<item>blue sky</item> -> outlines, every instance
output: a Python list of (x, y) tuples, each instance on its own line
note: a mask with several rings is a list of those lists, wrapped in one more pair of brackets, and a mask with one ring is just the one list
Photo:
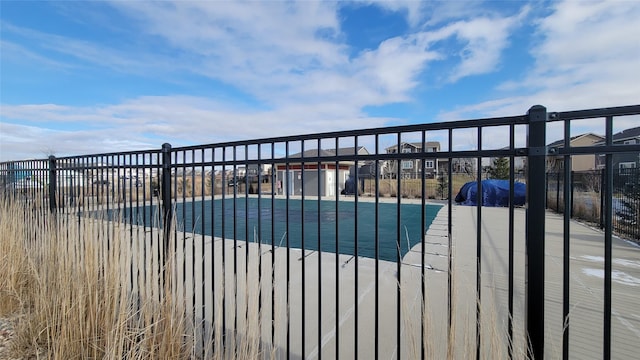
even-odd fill
[(385, 2), (167, 1), (154, 2), (134, 1), (0, 1), (0, 160), (41, 158), (48, 154), (65, 155), (158, 148), (166, 141), (175, 146), (316, 132), (522, 114), (533, 104), (543, 104), (553, 111), (636, 104), (640, 101), (640, 4), (636, 1), (487, 1)]

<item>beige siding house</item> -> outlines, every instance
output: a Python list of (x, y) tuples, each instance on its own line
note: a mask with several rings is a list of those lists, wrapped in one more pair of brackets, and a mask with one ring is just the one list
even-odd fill
[[(576, 155), (572, 156), (572, 171), (585, 171), (597, 169), (596, 155), (592, 154), (587, 155)], [(605, 139), (602, 136), (591, 133), (587, 133), (575, 136), (570, 139), (570, 147), (576, 147), (593, 146)], [(564, 167), (564, 160), (562, 155), (550, 155), (547, 158), (547, 171), (552, 172), (562, 171)], [(549, 144), (547, 148), (559, 150), (564, 148), (564, 140), (559, 140)]]

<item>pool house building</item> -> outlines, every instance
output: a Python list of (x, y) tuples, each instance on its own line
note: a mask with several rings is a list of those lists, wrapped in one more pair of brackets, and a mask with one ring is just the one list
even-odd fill
[[(342, 161), (338, 163), (333, 159), (337, 156), (350, 155), (366, 155), (370, 153), (364, 146), (334, 149), (313, 149), (293, 154), (288, 156), (289, 162), (275, 163), (276, 182), (275, 187), (277, 195), (301, 195), (304, 186), (304, 196), (335, 196), (343, 190), (352, 170), (355, 165), (355, 161)], [(298, 162), (291, 162), (291, 159), (302, 159)]]

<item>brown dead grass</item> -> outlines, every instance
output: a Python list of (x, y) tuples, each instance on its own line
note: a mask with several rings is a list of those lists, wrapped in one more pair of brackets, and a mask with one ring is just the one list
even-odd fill
[[(190, 322), (183, 303), (172, 296), (158, 296), (157, 292), (131, 292), (128, 264), (134, 261), (131, 248), (123, 245), (131, 243), (130, 233), (123, 223), (86, 219), (69, 221), (62, 214), (55, 216), (44, 210), (26, 210), (20, 203), (0, 199), (0, 278), (0, 317), (18, 317), (15, 337), (10, 349), (12, 356), (19, 358), (40, 357), (54, 359), (87, 358), (126, 359), (188, 359), (196, 357), (194, 324)], [(266, 344), (260, 344), (260, 315), (255, 307), (249, 313), (247, 331), (233, 337), (226, 349), (213, 345), (222, 343), (221, 329), (216, 328), (204, 346), (205, 358), (234, 359), (277, 358), (276, 350)], [(475, 353), (475, 338), (466, 328), (470, 323), (460, 295), (454, 294), (453, 302), (454, 322), (447, 337), (446, 358), (472, 357)], [(483, 328), (488, 332), (491, 358), (506, 358), (507, 340), (503, 326), (497, 318), (495, 308), (488, 307), (489, 312), (483, 315)], [(411, 339), (412, 349), (408, 354), (412, 357), (419, 354), (420, 343), (424, 345), (427, 355), (439, 353), (436, 349), (443, 345), (434, 342), (435, 337), (429, 336), (423, 339)], [(425, 325), (431, 334), (441, 330), (443, 324), (433, 324), (427, 315)], [(166, 279), (165, 295), (172, 289), (171, 279)], [(219, 327), (221, 314), (216, 314), (212, 323)], [(108, 234), (112, 240), (108, 249), (104, 244)], [(417, 326), (408, 317), (406, 327)], [(255, 299), (246, 299), (245, 304), (256, 303)], [(415, 334), (420, 332), (408, 328), (407, 333)], [(429, 307), (429, 299), (425, 299), (425, 306)]]

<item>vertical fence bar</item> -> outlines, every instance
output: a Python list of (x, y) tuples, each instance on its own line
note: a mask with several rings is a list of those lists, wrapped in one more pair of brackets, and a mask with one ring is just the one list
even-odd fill
[(301, 252), (301, 292), (301, 353), (303, 358), (306, 358), (306, 290), (306, 283), (305, 285), (306, 277), (306, 268), (305, 229), (305, 141), (301, 139), (300, 166), (301, 189), (300, 210), (300, 225), (301, 229), (300, 236), (301, 246), (300, 244)]
[[(191, 278), (193, 282), (191, 296), (191, 309), (194, 322), (194, 328), (196, 325), (195, 320), (197, 318), (198, 312), (202, 309), (197, 309), (196, 278), (196, 241), (197, 237), (195, 233), (196, 225), (196, 168), (195, 164), (196, 160), (196, 149), (191, 149), (191, 201), (191, 233), (192, 231), (191, 240)], [(197, 332), (194, 339), (194, 343), (197, 343), (198, 339)], [(185, 166), (184, 170), (187, 171), (187, 167)], [(200, 256), (204, 256), (203, 252)], [(186, 178), (183, 180), (186, 182)], [(202, 227), (203, 231), (204, 227)]]
[[(250, 241), (249, 230), (249, 195), (252, 184), (253, 175), (249, 172), (250, 168), (248, 163), (249, 157), (249, 146), (245, 144), (244, 148), (245, 172), (244, 180), (245, 186), (244, 190), (245, 212), (245, 254), (244, 253), (245, 259), (245, 289), (244, 287), (245, 304), (244, 308), (245, 312), (245, 329), (248, 334), (249, 322), (249, 262), (250, 264), (249, 255), (249, 245)], [(258, 217), (259, 219), (260, 209), (258, 205)]]
[[(201, 162), (200, 169), (200, 205), (201, 227), (200, 260), (200, 273), (202, 281), (201, 286), (200, 303), (203, 321), (201, 323), (201, 333), (200, 340), (202, 348), (201, 351), (201, 357), (205, 357), (206, 341), (206, 321), (204, 320), (207, 316), (206, 305), (206, 280), (205, 282), (206, 255), (205, 248), (207, 223), (205, 213), (205, 195), (206, 197), (205, 174), (205, 148), (200, 148), (200, 158)], [(195, 201), (195, 192), (194, 194), (194, 203)], [(213, 232), (212, 234), (212, 241), (213, 239)]]
[(165, 142), (162, 146), (162, 180), (161, 184), (162, 188), (161, 196), (162, 200), (161, 204), (163, 213), (163, 255), (160, 263), (163, 270), (163, 288), (168, 275), (164, 266), (169, 251), (169, 247), (171, 232), (171, 223), (173, 216), (173, 211), (171, 203), (171, 169), (172, 165), (171, 158), (171, 145)]
[(360, 191), (360, 187), (358, 159), (358, 136), (354, 136), (354, 155), (356, 156), (354, 164), (355, 177), (354, 181), (355, 185), (354, 200), (354, 267), (355, 271), (354, 278), (354, 359), (358, 359), (358, 332), (359, 312), (358, 289), (359, 285), (358, 278), (359, 277), (358, 270), (359, 265), (358, 256), (358, 200), (359, 202), (358, 195)]
[[(570, 217), (573, 218), (574, 216), (574, 200), (573, 202), (575, 191), (575, 185), (574, 181), (575, 177), (575, 172), (573, 171), (567, 171), (570, 175), (570, 179), (567, 179), (566, 176), (564, 181), (569, 183), (570, 185), (570, 196), (569, 201)], [(565, 208), (567, 205), (567, 203), (565, 203)], [(566, 169), (564, 173), (567, 173)]]
[(226, 356), (227, 352), (226, 351), (228, 342), (227, 339), (227, 286), (226, 273), (227, 269), (226, 262), (226, 244), (227, 240), (226, 233), (226, 211), (226, 197), (229, 185), (228, 186), (227, 173), (227, 146), (222, 147), (222, 162), (221, 205), (221, 242), (222, 246), (221, 251), (221, 284), (220, 284), (222, 291), (221, 305), (222, 309), (218, 311), (222, 314), (221, 340), (221, 344), (216, 344), (216, 346), (222, 346), (220, 353)]
[(452, 153), (453, 151), (453, 129), (448, 129), (448, 151), (449, 155), (448, 160), (448, 164), (447, 205), (447, 264), (448, 268), (447, 275), (447, 301), (448, 323), (448, 349), (452, 348), (453, 344), (451, 344), (452, 318), (452, 314), (453, 302), (452, 298), (453, 290), (453, 250), (452, 245), (453, 235), (452, 231), (453, 229), (452, 218), (453, 198), (452, 194), (453, 190), (453, 163)]
[[(424, 340), (426, 335), (425, 326), (426, 287), (425, 269), (426, 241), (426, 228), (425, 219), (426, 215), (425, 210), (426, 188), (426, 176), (425, 171), (426, 161), (424, 157), (424, 154), (426, 150), (426, 133), (424, 130), (421, 135), (422, 158), (420, 163), (421, 171), (421, 180), (420, 184), (421, 190), (421, 230), (420, 234), (421, 238), (421, 274), (420, 281), (421, 285), (420, 314), (420, 358), (425, 360), (425, 342)], [(435, 171), (434, 175), (437, 180), (437, 159), (433, 159)], [(408, 248), (408, 252), (412, 249)]]
[[(570, 191), (569, 184), (573, 184), (572, 159), (570, 155), (564, 155), (563, 195), (565, 207), (563, 213), (563, 246), (564, 250), (563, 259), (563, 343), (563, 359), (569, 359), (569, 323), (570, 319), (569, 315), (570, 307), (570, 227), (571, 212), (566, 210), (566, 204), (572, 204), (570, 209), (573, 209), (573, 191)], [(565, 121), (564, 126), (564, 149), (569, 151), (570, 145), (570, 121)]]
[[(555, 172), (556, 182), (556, 206), (555, 211), (560, 213), (560, 173), (556, 168)], [(563, 210), (561, 211), (564, 211), (564, 209), (567, 209), (568, 203), (563, 203)], [(563, 185), (567, 180), (564, 176), (563, 179)]]
[[(340, 274), (339, 267), (340, 269), (339, 248), (339, 193), (340, 195), (339, 186), (339, 177), (340, 173), (339, 170), (340, 166), (338, 158), (336, 156), (335, 163), (335, 182), (334, 186), (335, 202), (335, 266), (335, 307), (336, 305), (335, 332), (335, 358), (339, 360), (340, 338), (340, 304), (339, 300), (340, 294), (339, 287), (340, 281)], [(335, 153), (338, 154), (339, 144), (339, 138), (335, 136)]]
[[(253, 240), (258, 242), (258, 262), (257, 266), (258, 286), (258, 313), (257, 326), (259, 330), (260, 337), (262, 338), (262, 307), (263, 297), (262, 292), (263, 288), (262, 281), (262, 269), (263, 265), (262, 260), (262, 218), (263, 214), (262, 199), (262, 195), (263, 169), (264, 167), (261, 156), (263, 144), (258, 144), (257, 149), (257, 155), (258, 163), (257, 167), (258, 171), (257, 177), (258, 181), (257, 190), (258, 197), (257, 199), (258, 203), (257, 207), (258, 211), (257, 222), (257, 238)], [(259, 352), (263, 354), (264, 348), (263, 341), (260, 341), (258, 348)], [(273, 178), (271, 178), (271, 183), (273, 183)], [(271, 196), (274, 196), (272, 191)]]
[[(210, 221), (212, 246), (210, 246), (210, 252), (211, 264), (210, 268), (211, 288), (211, 321), (209, 325), (209, 336), (207, 337), (208, 345), (207, 345), (212, 353), (215, 349), (215, 345), (214, 341), (215, 337), (215, 328), (214, 323), (216, 320), (217, 309), (216, 302), (216, 279), (215, 262), (216, 256), (215, 247), (213, 244), (215, 237), (216, 223), (215, 225), (216, 211), (215, 198), (216, 182), (216, 169), (215, 165), (216, 157), (216, 151), (214, 146), (211, 149), (211, 174), (210, 172), (211, 194)], [(221, 185), (221, 191), (225, 190)]]
[[(375, 163), (376, 170), (375, 189), (375, 206), (374, 225), (375, 237), (374, 242), (375, 272), (374, 276), (375, 278), (374, 309), (374, 359), (379, 360), (379, 327), (380, 323), (379, 316), (379, 309), (380, 305), (379, 296), (380, 289), (379, 284), (379, 225), (379, 210), (380, 188), (380, 160), (376, 158)], [(379, 134), (375, 134), (375, 154), (379, 157)]]
[(290, 141), (286, 141), (285, 144), (286, 164), (285, 169), (287, 183), (285, 209), (285, 218), (286, 222), (285, 227), (286, 231), (285, 235), (286, 251), (286, 311), (285, 309), (286, 317), (286, 359), (290, 359), (291, 353), (291, 313), (290, 304), (291, 304), (290, 291), (291, 278), (290, 265), (290, 198), (293, 194), (291, 190), (294, 186), (294, 175), (292, 175), (290, 163)]
[(544, 304), (545, 296), (545, 261), (544, 257), (545, 247), (545, 198), (544, 194), (546, 185), (543, 177), (533, 179), (535, 175), (544, 174), (546, 169), (546, 130), (547, 112), (545, 107), (538, 105), (529, 108), (528, 117), (527, 145), (529, 149), (528, 159), (527, 186), (526, 231), (525, 289), (526, 329), (530, 346), (528, 350), (530, 358), (544, 359), (544, 328), (545, 308)]
[[(604, 306), (603, 311), (604, 315), (603, 334), (603, 359), (611, 359), (611, 320), (612, 290), (612, 234), (613, 228), (612, 224), (613, 216), (612, 206), (613, 190), (613, 155), (609, 153), (605, 157), (606, 185), (605, 208), (602, 210), (605, 212), (604, 267)], [(612, 116), (606, 117), (606, 146), (612, 146), (612, 126)]]
[(600, 172), (600, 210), (601, 208), (600, 215), (599, 229), (604, 229), (605, 224), (604, 211), (601, 210), (604, 209), (605, 203), (605, 189), (606, 169), (601, 169)]
[(57, 182), (56, 169), (56, 157), (52, 155), (49, 158), (49, 186), (48, 184), (49, 192), (49, 206), (51, 213), (55, 213), (57, 208), (56, 197)]
[[(278, 180), (278, 172), (279, 168), (275, 162), (275, 143), (272, 141), (270, 156), (272, 163), (272, 172), (276, 175), (272, 176), (271, 192), (274, 194), (271, 198), (270, 208), (271, 214), (270, 233), (271, 231), (271, 312), (270, 310), (271, 317), (270, 321), (271, 327), (271, 343), (273, 347), (275, 343), (275, 205), (276, 191), (279, 193), (284, 186), (284, 179)], [(275, 183), (277, 180), (279, 185), (276, 189)], [(285, 169), (287, 160), (285, 158)]]
[[(476, 159), (477, 193), (476, 191), (477, 203), (476, 210), (477, 210), (476, 233), (476, 359), (480, 360), (481, 342), (481, 296), (482, 292), (481, 288), (482, 284), (482, 278), (481, 274), (482, 264), (481, 258), (482, 252), (482, 208), (483, 204), (482, 185), (482, 157), (478, 156)], [(482, 127), (477, 127), (477, 145), (478, 151), (482, 151)]]
[[(513, 154), (509, 158), (510, 163), (509, 172), (509, 212), (508, 245), (508, 358), (513, 359), (513, 324), (514, 290), (514, 214), (515, 192), (515, 158)], [(515, 128), (513, 123), (509, 127), (509, 150), (515, 150)]]
[[(195, 164), (196, 158), (195, 153), (195, 149), (191, 149), (190, 156), (191, 154), (190, 163), (191, 161), (190, 176), (190, 185), (191, 219), (191, 226), (190, 230), (192, 234), (191, 237), (191, 277), (193, 282), (191, 303), (192, 307), (192, 319), (194, 319), (194, 327), (196, 326), (195, 321), (197, 318), (197, 313), (200, 309), (197, 310), (197, 301), (196, 286), (195, 282), (196, 278), (196, 241), (197, 237), (195, 233), (196, 231), (196, 211), (195, 207), (196, 197), (195, 175), (196, 169)], [(194, 340), (195, 345), (198, 341), (198, 337), (196, 332)], [(184, 170), (186, 175), (187, 168), (185, 165)], [(186, 182), (186, 178), (182, 179)]]
[[(317, 139), (317, 147), (316, 152), (318, 156), (317, 169), (317, 176), (318, 180), (317, 185), (317, 236), (318, 260), (318, 295), (317, 299), (318, 303), (318, 343), (317, 347), (318, 351), (317, 358), (318, 360), (322, 359), (322, 312), (322, 246), (321, 237), (322, 239), (321, 218), (321, 206), (322, 196), (326, 193), (327, 187), (327, 182), (322, 180), (324, 175), (321, 170), (322, 164), (320, 160), (321, 144), (321, 139)], [(324, 169), (325, 173), (329, 171), (328, 169)]]
[[(401, 179), (402, 173), (401, 169), (403, 158), (396, 161), (396, 192), (396, 255), (396, 271), (397, 275), (396, 284), (396, 297), (397, 301), (396, 306), (396, 337), (397, 359), (401, 359), (401, 331), (402, 333), (401, 324), (401, 306), (401, 265), (402, 261), (401, 254), (401, 215), (402, 183)], [(402, 153), (402, 132), (397, 132), (397, 153)]]

